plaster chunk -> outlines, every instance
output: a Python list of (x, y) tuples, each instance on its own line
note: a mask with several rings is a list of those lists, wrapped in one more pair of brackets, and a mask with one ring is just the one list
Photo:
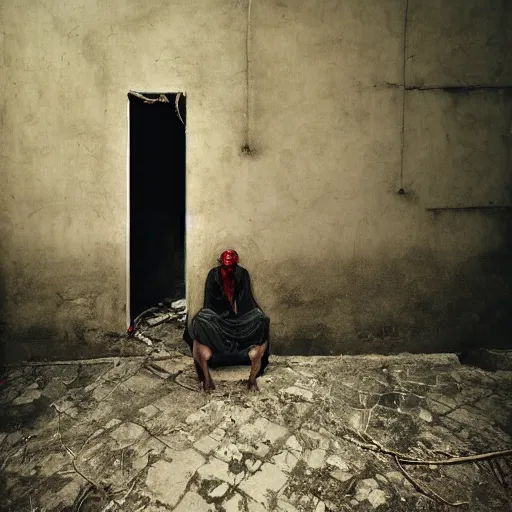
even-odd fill
[(241, 482), (240, 489), (257, 502), (262, 504), (267, 505), (267, 492), (269, 491), (277, 492), (286, 484), (288, 476), (277, 466), (269, 463), (265, 463), (258, 472)]
[(208, 504), (201, 496), (194, 492), (187, 492), (179, 504), (174, 510), (174, 512), (208, 512), (211, 510)]
[(326, 460), (327, 464), (335, 467), (340, 469), (342, 471), (348, 471), (349, 468), (347, 463), (341, 459), (341, 457), (337, 455), (331, 455)]
[(310, 403), (313, 399), (313, 393), (310, 391), (296, 386), (292, 386), (285, 389), (280, 390), (280, 394), (287, 396), (296, 398), (300, 398)]
[(419, 418), (427, 422), (432, 422), (433, 417), (430, 411), (424, 409), (420, 409), (419, 416)]
[[(172, 461), (159, 460), (149, 468), (146, 480), (146, 485), (155, 498), (164, 503), (172, 507), (176, 506), (184, 492), (190, 479), (194, 474), (204, 463), (204, 458), (193, 449), (189, 449), (181, 452), (176, 452)], [(186, 511), (197, 510), (191, 506)], [(188, 500), (193, 499), (189, 496)]]
[(221, 497), (225, 495), (229, 488), (228, 484), (227, 483), (223, 483), (217, 487), (210, 492), (209, 495), (210, 497), (215, 498)]
[(306, 463), (310, 468), (314, 469), (318, 469), (322, 467), (325, 463), (326, 451), (322, 449), (317, 449), (313, 450), (307, 450), (305, 453), (304, 459)]
[(286, 447), (292, 451), (300, 453), (302, 453), (303, 449), (302, 447), (295, 436), (290, 436), (286, 442)]
[(37, 399), (41, 397), (41, 391), (40, 391), (36, 389), (27, 389), (24, 393), (13, 400), (13, 405), (22, 405), (30, 403)]
[(224, 461), (229, 462), (233, 460), (238, 460), (239, 462), (243, 458), (242, 454), (236, 445), (232, 443), (225, 445), (220, 447), (216, 450), (214, 455), (219, 459)]
[(386, 503), (386, 496), (384, 492), (380, 489), (373, 489), (369, 494), (367, 498), (368, 500), (371, 504), (374, 509)]
[(206, 455), (210, 453), (218, 447), (220, 441), (213, 439), (210, 435), (205, 435), (195, 442), (193, 446), (197, 450)]
[(380, 483), (387, 484), (388, 482), (388, 481), (384, 476), (380, 474), (376, 474), (375, 477)]
[(340, 469), (336, 469), (330, 474), (332, 478), (333, 478), (341, 482), (345, 482), (351, 479), (354, 475), (351, 473), (344, 471)]

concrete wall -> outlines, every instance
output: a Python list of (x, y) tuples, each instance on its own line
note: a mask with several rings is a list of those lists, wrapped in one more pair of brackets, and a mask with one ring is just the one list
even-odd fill
[[(245, 143), (247, 1), (235, 0), (77, 2), (13, 0), (0, 5), (2, 79), (1, 120), (0, 295), (5, 336), (11, 350), (33, 341), (45, 354), (60, 354), (89, 329), (125, 330), (126, 296), (126, 166), (128, 90), (187, 92), (187, 291), (192, 313), (201, 306), (205, 274), (223, 248), (237, 248), (243, 265), (251, 271), (255, 293), (271, 320), (275, 352), (324, 353), (408, 350), (434, 351), (497, 339), (509, 325), (502, 313), (509, 305), (510, 276), (505, 257), (510, 238), (507, 211), (427, 212), (426, 207), (511, 203), (511, 96), (498, 86), (512, 85), (511, 43), (512, 4), (506, 0), (252, 0), (250, 37), (249, 142), (254, 151), (248, 156), (239, 151)], [(443, 90), (443, 86), (494, 86), (476, 90)], [(402, 91), (404, 59), (407, 92)], [(441, 89), (417, 90), (417, 86), (437, 86)], [(402, 185), (408, 194), (396, 194)]]

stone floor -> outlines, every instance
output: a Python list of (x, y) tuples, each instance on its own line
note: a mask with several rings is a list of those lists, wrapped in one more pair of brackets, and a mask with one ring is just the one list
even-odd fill
[(496, 458), (452, 464), (411, 464), (402, 460), (438, 461), (512, 448), (512, 371), (491, 372), (461, 364), (455, 355), (354, 356), (322, 358), (272, 357), (267, 373), (259, 379), (261, 392), (249, 392), (243, 388), (248, 368), (218, 369), (213, 375), (218, 388), (210, 396), (198, 390), (191, 358), (174, 350), (138, 357), (67, 363), (27, 364), (11, 369), (7, 382), (0, 387), (0, 509), (13, 512), (90, 511), (206, 512), (315, 511), (378, 511), (449, 510), (458, 502), (458, 509), (472, 511), (511, 511), (512, 461), (505, 454)]

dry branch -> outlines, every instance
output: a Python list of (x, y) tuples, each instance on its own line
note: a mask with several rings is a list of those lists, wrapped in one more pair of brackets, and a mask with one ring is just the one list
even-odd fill
[(421, 484), (417, 481), (408, 473), (405, 470), (401, 465), (398, 457), (395, 456), (395, 460), (398, 466), (402, 473), (409, 482), (420, 492), (424, 495), (432, 499), (438, 500), (444, 504), (454, 507), (464, 505), (469, 503), (467, 502), (450, 502), (446, 500), (424, 484)]
[(134, 91), (129, 91), (129, 95), (130, 94), (140, 99), (144, 100), (144, 103), (149, 104), (153, 104), (159, 102), (165, 103), (169, 103), (168, 99), (164, 94), (160, 94), (158, 98), (152, 99)]
[(426, 465), (444, 465), (465, 463), (470, 462), (474, 462), (512, 455), (512, 449), (508, 449), (506, 450), (489, 452), (467, 456), (455, 457), (443, 460), (420, 460), (405, 458), (400, 458), (400, 462), (405, 464)]

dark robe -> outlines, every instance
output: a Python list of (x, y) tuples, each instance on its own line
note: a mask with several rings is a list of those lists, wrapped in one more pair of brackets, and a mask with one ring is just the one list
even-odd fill
[(249, 271), (237, 265), (234, 277), (234, 301), (236, 305), (236, 314), (225, 294), (221, 272), (221, 265), (210, 270), (206, 279), (204, 301), (203, 307), (192, 320), (190, 331), (186, 325), (184, 339), (192, 350), (194, 339), (210, 348), (213, 354), (209, 363), (211, 367), (238, 365), (251, 365), (248, 353), (252, 347), (268, 342), (263, 358), (259, 375), (263, 373), (267, 365), (270, 351), (269, 328), (270, 320), (262, 311), (255, 299), (252, 292)]

